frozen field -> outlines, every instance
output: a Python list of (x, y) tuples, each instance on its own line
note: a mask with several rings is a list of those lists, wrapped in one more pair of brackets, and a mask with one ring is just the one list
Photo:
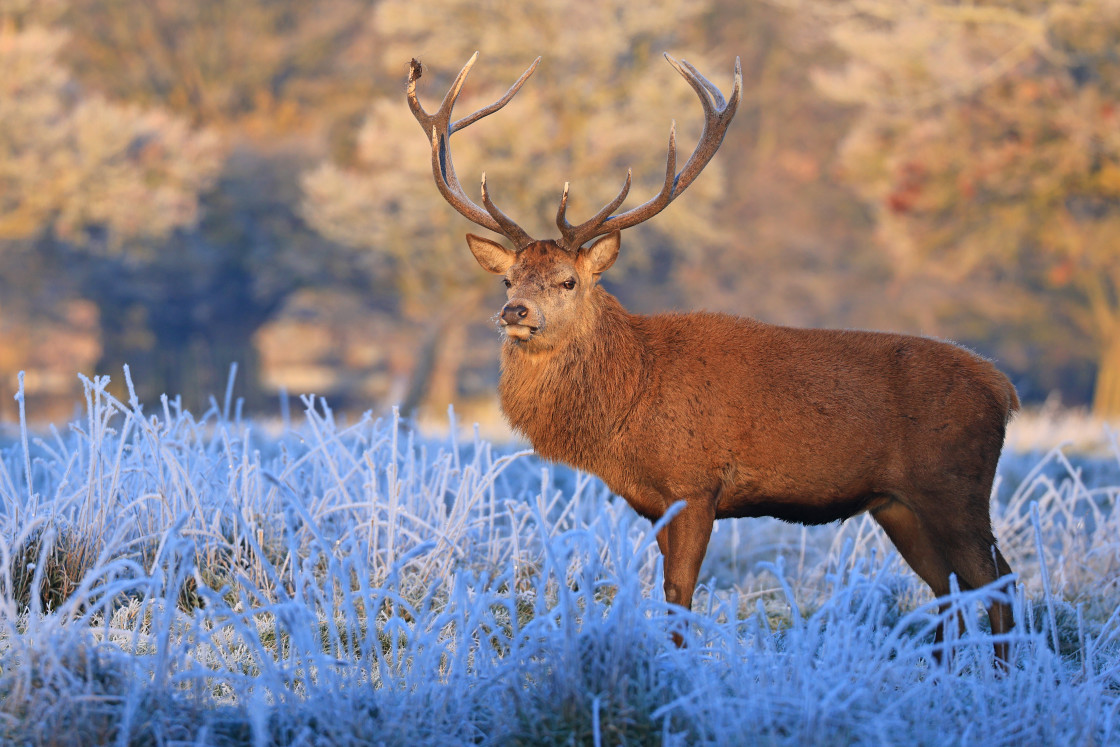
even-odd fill
[[(236, 745), (668, 744), (1120, 744), (1120, 456), (1107, 430), (1082, 435), (1092, 450), (1014, 452), (1002, 462), (992, 517), (1004, 553), (1018, 575), (1013, 671), (998, 677), (980, 604), (993, 590), (957, 594), (952, 601), (969, 622), (947, 667), (929, 663), (938, 605), (868, 518), (808, 529), (763, 518), (722, 523), (716, 528), (694, 613), (666, 616), (652, 527), (592, 478), (478, 438), (425, 438), (391, 419), (338, 424), (322, 401), (306, 399), (307, 411), (281, 427), (242, 421), (228, 401), (194, 416), (169, 403), (119, 402), (94, 380), (87, 383), (88, 413), (74, 424), (37, 437), (13, 427), (0, 459), (0, 740), (4, 744)], [(670, 636), (687, 621), (685, 649), (673, 647)]]

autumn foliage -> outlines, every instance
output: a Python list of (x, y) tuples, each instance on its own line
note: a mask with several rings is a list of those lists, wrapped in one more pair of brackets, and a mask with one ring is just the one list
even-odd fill
[[(886, 4), (802, 0), (585, 3), (572, 7), (530, 0), (497, 17), (478, 4), (451, 0), (331, 0), (311, 6), (292, 0), (161, 0), (127, 4), (93, 0), (0, 0), (0, 417), (11, 417), (15, 371), (28, 370), (28, 397), (44, 400), (36, 412), (67, 415), (80, 393), (74, 370), (113, 372), (130, 362), (149, 399), (171, 390), (198, 404), (224, 386), (229, 364), (237, 360), (248, 405), (269, 407), (279, 392), (314, 387), (346, 409), (398, 404), (440, 414), (451, 401), (485, 406), (496, 378), (487, 313), (501, 291), (479, 279), (460, 243), (465, 224), (430, 193), (422, 140), (401, 98), (401, 81), (413, 56), (428, 67), (419, 93), (445, 89), (446, 75), (477, 49), (485, 63), (463, 92), (463, 108), (496, 94), (539, 54), (543, 63), (505, 121), (482, 123), (458, 165), (464, 185), (476, 184), (485, 163), (499, 203), (535, 229), (549, 225), (562, 184), (572, 183), (573, 214), (608, 201), (621, 184), (602, 175), (634, 170), (634, 195), (655, 192), (663, 170), (658, 148), (675, 118), (682, 149), (696, 141), (689, 91), (665, 85), (659, 55), (665, 50), (705, 68), (740, 55), (744, 70), (743, 110), (727, 135), (723, 158), (666, 219), (640, 230), (616, 274), (616, 293), (639, 312), (700, 306), (793, 325), (876, 328), (953, 337), (1000, 361), (1030, 402), (1056, 390), (1105, 412), (1120, 410), (1120, 199), (1118, 6), (1105, 0), (953, 3), (915, 0)], [(71, 339), (82, 341), (32, 355), (26, 341)]]

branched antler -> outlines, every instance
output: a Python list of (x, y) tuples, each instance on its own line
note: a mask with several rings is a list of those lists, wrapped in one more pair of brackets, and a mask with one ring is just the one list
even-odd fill
[[(676, 60), (666, 53), (665, 57), (696, 91), (704, 110), (705, 122), (699, 142), (680, 172), (676, 172), (676, 144), (675, 121), (670, 129), (665, 181), (658, 195), (639, 206), (618, 215), (613, 214), (626, 198), (632, 183), (632, 173), (628, 170), (625, 182), (618, 195), (589, 220), (573, 226), (566, 218), (568, 187), (566, 182), (557, 215), (556, 222), (561, 234), (560, 244), (570, 251), (577, 251), (590, 239), (636, 225), (659, 213), (691, 184), (718, 150), (737, 108), (741, 95), (742, 78), (740, 61), (736, 57), (733, 90), (729, 100), (689, 62)], [(477, 51), (459, 73), (435, 114), (430, 116), (423, 108), (415, 95), (416, 80), (422, 75), (422, 66), (417, 59), (411, 60), (407, 92), (409, 105), (415, 117), (431, 140), (433, 176), (442, 195), (462, 215), (475, 223), (509, 238), (519, 250), (533, 242), (532, 238), (492, 202), (486, 188), (485, 173), (482, 178), (483, 209), (468, 198), (456, 177), (448, 140), (453, 133), (505, 107), (540, 63), (539, 56), (499, 100), (455, 122), (451, 122), (451, 113), (467, 75), (478, 57)]]
[(687, 61), (678, 61), (666, 53), (665, 58), (684, 77), (697, 93), (704, 110), (705, 120), (703, 130), (698, 144), (680, 172), (676, 173), (676, 148), (675, 121), (670, 128), (665, 180), (659, 194), (643, 204), (618, 215), (612, 215), (628, 195), (633, 176), (629, 170), (624, 184), (618, 195), (591, 219), (577, 226), (570, 224), (565, 217), (568, 191), (566, 183), (557, 216), (557, 225), (561, 233), (563, 245), (571, 251), (576, 251), (586, 242), (596, 237), (637, 225), (659, 213), (691, 184), (718, 150), (737, 108), (741, 95), (742, 77), (740, 60), (736, 57), (733, 90), (729, 101), (725, 101), (721, 91)]
[(532, 238), (493, 204), (486, 192), (484, 175), (482, 188), (485, 210), (468, 198), (457, 178), (451, 156), (449, 141), (452, 134), (499, 110), (509, 102), (536, 68), (541, 58), (537, 58), (505, 94), (499, 100), (452, 123), (451, 114), (466, 77), (478, 57), (477, 51), (462, 68), (435, 114), (429, 115), (418, 101), (416, 94), (416, 80), (421, 76), (422, 68), (418, 60), (411, 60), (408, 80), (407, 95), (410, 109), (432, 143), (432, 168), (437, 187), (446, 200), (462, 215), (477, 224), (506, 236), (520, 249), (533, 242)]

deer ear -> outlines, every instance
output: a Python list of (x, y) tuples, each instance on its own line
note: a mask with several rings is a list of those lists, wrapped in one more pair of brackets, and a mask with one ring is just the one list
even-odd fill
[(589, 247), (580, 252), (580, 257), (594, 275), (600, 274), (612, 266), (616, 259), (620, 248), (620, 231), (613, 231), (595, 242)]
[(468, 233), (466, 237), (470, 250), (480, 265), (489, 272), (496, 274), (503, 274), (515, 263), (517, 255), (500, 244), (485, 238)]

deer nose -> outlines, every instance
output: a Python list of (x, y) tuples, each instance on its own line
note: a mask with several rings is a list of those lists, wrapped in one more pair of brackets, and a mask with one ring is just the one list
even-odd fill
[(519, 304), (508, 304), (501, 310), (501, 319), (507, 324), (511, 325), (520, 323), (529, 315), (529, 310), (525, 305)]

